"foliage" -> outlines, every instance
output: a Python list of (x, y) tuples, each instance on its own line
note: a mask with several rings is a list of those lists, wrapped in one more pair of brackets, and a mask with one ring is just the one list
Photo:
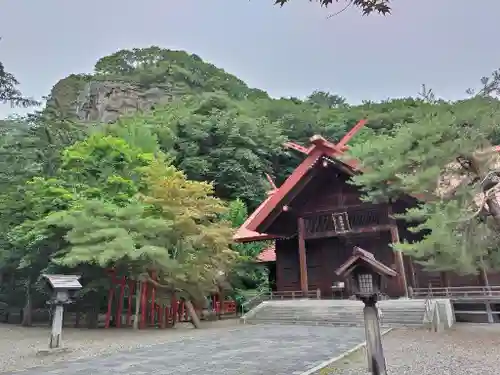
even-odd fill
[[(358, 8), (362, 11), (363, 15), (368, 15), (375, 12), (383, 15), (390, 14), (391, 11), (390, 0), (345, 0), (346, 6), (341, 9), (345, 9), (350, 6), (353, 6)], [(311, 2), (315, 1), (322, 6), (326, 7), (331, 6), (335, 3), (339, 3), (341, 0), (308, 0)], [(274, 0), (275, 4), (282, 6), (291, 1), (289, 0)]]
[(0, 60), (0, 104), (9, 104), (14, 107), (29, 107), (34, 106), (40, 104), (31, 98), (24, 97), (18, 88), (19, 82), (12, 73), (7, 72), (2, 62)]
[[(187, 180), (184, 174), (173, 167), (165, 157), (156, 157), (126, 143), (123, 139), (96, 133), (87, 139), (67, 148), (62, 154), (62, 161), (56, 179), (35, 178), (30, 184), (35, 187), (29, 196), (33, 217), (11, 231), (11, 240), (26, 249), (26, 255), (21, 261), (23, 266), (44, 264), (40, 258), (53, 259), (56, 265), (72, 269), (88, 265), (100, 268), (115, 267), (133, 277), (140, 277), (149, 270), (155, 269), (162, 284), (173, 290), (186, 293), (191, 297), (198, 298), (214, 288), (219, 272), (226, 272), (233, 258), (233, 253), (229, 248), (231, 228), (217, 217), (226, 211), (223, 202), (211, 196), (213, 189), (210, 184)], [(51, 266), (45, 262), (44, 267)]]
[(166, 89), (174, 96), (182, 96), (183, 94), (213, 92), (224, 91), (231, 97), (238, 99), (267, 97), (266, 93), (261, 90), (251, 89), (241, 80), (212, 65), (205, 62), (197, 55), (179, 51), (164, 49), (156, 46), (152, 46), (147, 48), (127, 50), (121, 50), (111, 55), (101, 58), (95, 65), (95, 74), (94, 79), (116, 81), (114, 80), (124, 81), (136, 84), (143, 88), (159, 87)]
[[(231, 247), (239, 254), (238, 261), (233, 268), (228, 278), (234, 290), (233, 297), (240, 303), (244, 302), (246, 294), (246, 290), (264, 289), (269, 290), (269, 285), (268, 270), (260, 264), (256, 263), (256, 258), (262, 251), (266, 247), (271, 245), (266, 241), (264, 242), (236, 243)], [(248, 212), (245, 204), (240, 198), (230, 202), (228, 211), (226, 215), (226, 220), (230, 222), (233, 228), (239, 228), (248, 217)]]
[(473, 273), (484, 264), (488, 267), (497, 267), (499, 258), (496, 249), (498, 242), (496, 232), (482, 215), (473, 215), (477, 208), (477, 196), (481, 191), (481, 175), (473, 176), (469, 183), (460, 185), (448, 195), (439, 194), (438, 183), (451, 163), (459, 157), (471, 161), (475, 152), (486, 147), (496, 141), (497, 124), (500, 120), (500, 102), (487, 96), (480, 95), (473, 98), (452, 103), (442, 102), (418, 107), (411, 119), (394, 127), (389, 133), (377, 136), (368, 142), (355, 146), (351, 151), (361, 162), (365, 172), (355, 178), (355, 183), (367, 191), (368, 200), (376, 200), (401, 197), (401, 193), (416, 196), (424, 200), (419, 207), (407, 211), (402, 217), (415, 225), (414, 231), (424, 233), (424, 240), (397, 246), (400, 250), (421, 259), (429, 268), (454, 270), (460, 272)]

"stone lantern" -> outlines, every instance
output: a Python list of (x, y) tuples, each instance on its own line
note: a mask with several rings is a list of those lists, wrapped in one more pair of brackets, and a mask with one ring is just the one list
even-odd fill
[(43, 274), (42, 277), (46, 279), (52, 290), (52, 298), (46, 303), (55, 306), (52, 324), (51, 334), (49, 344), (49, 349), (60, 349), (62, 345), (61, 335), (62, 336), (63, 315), (64, 305), (72, 303), (70, 296), (71, 293), (82, 288), (82, 286), (79, 281), (80, 276), (76, 275), (53, 275)]

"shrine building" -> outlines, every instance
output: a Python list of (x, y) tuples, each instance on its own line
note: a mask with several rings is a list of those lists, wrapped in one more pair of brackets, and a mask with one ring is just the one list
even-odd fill
[(376, 260), (397, 272), (397, 277), (385, 280), (382, 286), (382, 292), (392, 298), (407, 296), (409, 287), (414, 288), (464, 286), (478, 286), (485, 285), (487, 275), (490, 283), (500, 284), (500, 274), (458, 275), (451, 272), (430, 272), (406, 255), (392, 249), (391, 244), (401, 241), (417, 241), (422, 237), (409, 231), (406, 223), (392, 216), (418, 204), (417, 198), (407, 196), (391, 202), (378, 204), (363, 202), (361, 189), (347, 182), (351, 177), (362, 172), (358, 167), (359, 161), (338, 158), (348, 149), (347, 143), (367, 122), (363, 119), (336, 145), (319, 136), (313, 136), (308, 147), (286, 142), (285, 146), (304, 154), (304, 160), (281, 185), (269, 192), (268, 196), (239, 229), (234, 236), (235, 242), (273, 241), (274, 245), (264, 250), (259, 256), (259, 261), (269, 266), (271, 278), (275, 281), (273, 289), (275, 293), (295, 293), (304, 297), (319, 295), (323, 298), (346, 298), (351, 295), (349, 283), (334, 272), (352, 256), (354, 247), (358, 247), (372, 253)]

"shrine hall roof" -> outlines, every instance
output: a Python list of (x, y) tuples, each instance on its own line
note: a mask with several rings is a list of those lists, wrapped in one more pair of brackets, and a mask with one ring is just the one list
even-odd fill
[[(261, 204), (247, 219), (234, 235), (233, 240), (237, 242), (249, 242), (254, 241), (276, 239), (277, 236), (257, 232), (257, 229), (278, 205), (307, 174), (307, 173), (321, 157), (326, 157), (336, 162), (339, 167), (345, 172), (353, 175), (358, 172), (362, 172), (359, 168), (360, 163), (359, 160), (353, 159), (339, 160), (337, 157), (349, 148), (345, 145), (359, 129), (365, 125), (366, 120), (360, 120), (357, 125), (353, 127), (339, 143), (335, 144), (330, 142), (318, 135), (311, 137), (309, 147), (305, 147), (290, 143), (285, 144), (285, 146), (296, 149), (307, 156), (302, 162), (283, 183), (280, 187), (269, 192), (267, 197)], [(500, 145), (493, 148), (500, 153)], [(413, 196), (417, 199), (423, 199), (419, 196)]]
[(232, 238), (237, 242), (247, 242), (261, 240), (272, 239), (276, 237), (263, 233), (257, 232), (257, 228), (290, 192), (296, 185), (307, 173), (310, 168), (317, 162), (320, 157), (325, 156), (334, 159), (344, 166), (346, 171), (354, 174), (358, 163), (356, 160), (340, 161), (335, 157), (340, 153), (338, 147), (320, 136), (316, 135), (310, 138), (312, 145), (303, 151), (307, 156), (302, 162), (283, 183), (280, 187), (269, 192), (267, 198), (261, 204), (248, 218), (238, 230)]

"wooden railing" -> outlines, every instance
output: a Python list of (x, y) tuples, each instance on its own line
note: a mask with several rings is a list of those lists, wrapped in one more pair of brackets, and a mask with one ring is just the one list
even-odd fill
[(500, 286), (468, 286), (466, 287), (443, 287), (413, 288), (409, 288), (409, 294), (410, 298), (432, 298), (473, 299), (496, 298), (500, 299)]
[(305, 293), (301, 291), (289, 291), (275, 292), (271, 292), (269, 298), (270, 300), (274, 300), (297, 299), (321, 299), (321, 294), (319, 290), (315, 291), (309, 291)]

